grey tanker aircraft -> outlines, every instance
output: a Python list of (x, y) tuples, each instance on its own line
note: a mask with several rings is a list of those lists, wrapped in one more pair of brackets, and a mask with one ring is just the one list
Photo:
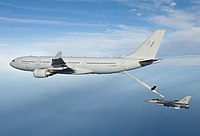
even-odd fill
[(122, 57), (118, 57), (114, 58), (108, 57), (107, 58), (103, 57), (63, 57), (61, 51), (58, 52), (55, 57), (51, 56), (25, 56), (16, 58), (11, 61), (10, 64), (13, 67), (20, 70), (33, 72), (33, 76), (37, 78), (46, 78), (58, 74), (70, 74), (74, 75), (91, 74), (106, 74), (119, 73), (123, 73), (134, 79), (143, 85), (151, 91), (162, 97), (164, 97), (155, 90), (156, 87), (150, 87), (138, 79), (129, 74), (127, 71), (139, 68), (156, 63), (160, 61), (156, 56), (162, 40), (166, 30), (157, 30), (143, 42), (140, 47), (130, 54)]

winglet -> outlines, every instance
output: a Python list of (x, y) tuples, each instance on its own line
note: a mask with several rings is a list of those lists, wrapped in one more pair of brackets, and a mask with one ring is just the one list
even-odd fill
[(63, 58), (62, 57), (62, 51), (58, 51), (55, 57), (55, 59)]

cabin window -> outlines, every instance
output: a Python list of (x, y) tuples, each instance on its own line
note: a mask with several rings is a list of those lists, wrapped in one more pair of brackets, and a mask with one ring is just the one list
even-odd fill
[(35, 61), (22, 61), (22, 63), (35, 63)]

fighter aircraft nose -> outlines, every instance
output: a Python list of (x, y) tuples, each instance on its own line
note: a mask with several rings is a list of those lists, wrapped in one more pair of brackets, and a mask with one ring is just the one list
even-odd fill
[(151, 99), (149, 100), (144, 100), (144, 102), (155, 103), (158, 101), (155, 99)]

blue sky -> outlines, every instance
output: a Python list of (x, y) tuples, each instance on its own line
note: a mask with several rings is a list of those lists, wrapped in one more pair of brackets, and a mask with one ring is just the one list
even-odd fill
[[(0, 51), (3, 55), (8, 49), (10, 54), (16, 55), (31, 54), (55, 54), (55, 50), (63, 50), (64, 54), (86, 56), (116, 56), (129, 53), (129, 51), (134, 49), (152, 32), (157, 29), (166, 29), (167, 32), (159, 55), (166, 56), (166, 55), (197, 54), (199, 53), (199, 40), (198, 36), (200, 32), (199, 25), (199, 2), (195, 0), (188, 1), (156, 0), (152, 1), (140, 0), (82, 0), (56, 0), (22, 1), (0, 1), (0, 39), (1, 41), (0, 46), (4, 49)], [(173, 51), (175, 49), (183, 49), (177, 52)], [(108, 49), (108, 53), (104, 51)]]
[[(200, 61), (200, 37), (200, 2), (197, 0), (126, 0), (36, 0), (32, 1), (18, 0), (1, 0), (0, 5), (0, 62), (1, 66), (0, 79), (1, 84), (0, 95), (0, 136), (21, 135), (29, 136), (34, 135), (67, 135), (71, 136), (86, 135), (141, 135), (199, 135), (199, 104), (200, 95), (199, 90), (200, 86), (198, 83), (200, 75), (199, 69)], [(119, 56), (130, 53), (135, 49), (156, 29), (166, 29), (166, 34), (158, 54), (159, 57), (172, 59), (173, 56), (180, 56), (193, 55), (186, 59), (184, 57), (173, 59), (173, 64), (165, 63), (155, 65), (132, 71), (130, 72), (135, 75), (152, 86), (157, 85), (161, 93), (165, 95), (167, 99), (179, 99), (187, 95), (193, 95), (190, 106), (191, 110), (175, 110), (153, 105), (143, 102), (144, 100), (157, 97), (142, 86), (124, 75), (119, 74), (107, 75), (91, 75), (81, 76), (59, 75), (45, 79), (35, 79), (31, 73), (19, 71), (12, 68), (8, 65), (13, 58), (26, 55), (54, 55), (58, 50), (62, 50), (65, 56)], [(187, 60), (188, 64), (187, 66), (183, 60)]]

